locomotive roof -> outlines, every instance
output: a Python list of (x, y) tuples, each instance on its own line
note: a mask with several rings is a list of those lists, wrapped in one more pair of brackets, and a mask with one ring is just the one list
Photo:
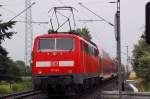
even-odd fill
[(76, 37), (80, 39), (93, 45), (93, 46), (97, 46), (96, 45), (94, 42), (90, 41), (87, 40), (83, 38), (77, 34), (73, 33), (54, 33), (50, 34), (45, 34), (37, 36), (36, 38), (42, 38), (55, 37), (63, 36), (72, 37)]

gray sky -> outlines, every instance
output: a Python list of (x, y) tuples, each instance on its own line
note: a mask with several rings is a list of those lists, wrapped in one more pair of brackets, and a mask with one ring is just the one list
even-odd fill
[[(47, 21), (49, 20), (49, 16), (48, 11), (49, 9), (55, 6), (60, 6), (67, 5), (72, 6), (79, 10), (79, 11), (80, 12), (76, 13), (75, 12), (76, 20), (83, 19), (98, 19), (98, 18), (79, 5), (78, 6), (78, 2), (81, 2), (90, 9), (103, 17), (109, 21), (113, 23), (114, 23), (114, 16), (116, 9), (116, 4), (111, 4), (107, 2), (113, 1), (115, 0), (32, 0), (32, 2), (37, 2), (35, 3), (37, 4), (32, 7), (33, 15), (33, 20), (36, 21)], [(126, 54), (126, 49), (124, 46), (128, 45), (129, 47), (130, 55), (132, 54), (133, 46), (138, 40), (141, 34), (144, 30), (145, 22), (145, 4), (150, 0), (120, 0), (121, 2), (121, 30), (122, 52)], [(115, 50), (116, 44), (114, 32), (114, 28), (104, 22), (95, 22), (85, 23), (77, 22), (77, 27), (83, 27), (85, 26), (89, 28), (91, 32), (93, 39), (93, 41), (105, 50), (112, 56), (115, 56), (116, 51)], [(13, 36), (11, 40), (6, 40), (3, 44), (3, 46), (8, 50), (10, 58), (17, 60), (24, 60), (25, 46), (25, 28), (24, 30), (25, 24), (23, 23), (17, 23), (14, 27), (13, 31), (19, 32), (17, 34)], [(0, 8), (0, 12), (2, 15), (2, 17), (0, 17), (3, 21), (7, 21), (23, 10), (25, 7), (24, 0), (0, 0), (0, 4), (4, 5), (4, 6)], [(45, 24), (46, 25), (40, 24), (33, 24), (33, 31), (34, 37), (37, 35), (46, 33), (50, 26)], [(25, 14), (23, 14), (14, 20), (16, 20), (21, 21), (25, 19)], [(126, 55), (122, 54), (122, 57), (123, 63), (126, 63)]]

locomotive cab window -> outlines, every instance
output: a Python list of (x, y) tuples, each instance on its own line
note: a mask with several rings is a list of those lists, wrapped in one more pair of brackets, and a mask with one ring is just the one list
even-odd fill
[(42, 38), (44, 39), (40, 39), (38, 43), (38, 50), (41, 51), (45, 51), (54, 50), (52, 51), (56, 50), (54, 51), (65, 50), (73, 50), (73, 39), (71, 38)]
[(55, 39), (51, 38), (47, 38), (49, 39), (46, 38), (44, 39), (40, 39), (38, 45), (38, 50), (54, 50), (55, 48)]
[(71, 38), (57, 38), (56, 41), (56, 50), (73, 50), (73, 39)]

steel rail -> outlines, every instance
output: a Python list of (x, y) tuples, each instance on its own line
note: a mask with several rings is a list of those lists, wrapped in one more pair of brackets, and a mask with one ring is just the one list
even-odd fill
[(0, 95), (0, 99), (21, 99), (27, 97), (28, 97), (36, 95), (41, 94), (41, 91), (39, 90), (29, 90), (31, 91), (27, 91), (15, 93), (7, 95), (1, 96)]
[[(141, 96), (144, 97), (142, 96), (149, 97), (150, 97), (150, 92), (128, 92), (124, 91), (123, 93), (122, 91), (122, 95), (133, 96)], [(100, 94), (105, 95), (117, 95), (118, 97), (119, 93), (116, 91), (104, 91)]]

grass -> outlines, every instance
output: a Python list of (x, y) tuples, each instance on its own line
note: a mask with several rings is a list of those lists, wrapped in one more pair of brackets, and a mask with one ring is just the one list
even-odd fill
[(10, 90), (10, 86), (6, 84), (0, 84), (0, 94), (7, 94), (12, 93), (12, 90)]
[(138, 88), (140, 92), (150, 92), (150, 83), (142, 81), (137, 83), (137, 88)]
[(150, 92), (150, 83), (149, 82), (145, 82), (142, 78), (137, 77), (135, 72), (131, 72), (128, 79), (130, 80), (134, 80), (136, 84), (137, 89), (138, 87), (139, 92)]
[(0, 94), (10, 94), (11, 93), (25, 91), (33, 89), (32, 88), (32, 86), (31, 77), (23, 77), (22, 80), (22, 82), (12, 83), (12, 84), (5, 82), (1, 82), (0, 85)]

